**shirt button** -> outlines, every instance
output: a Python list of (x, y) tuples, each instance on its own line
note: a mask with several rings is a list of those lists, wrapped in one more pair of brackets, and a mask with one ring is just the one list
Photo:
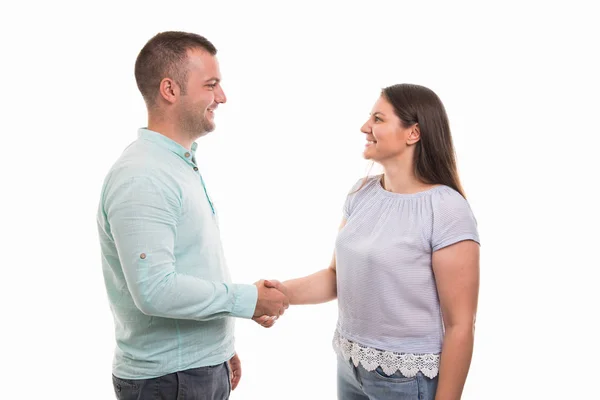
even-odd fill
[(185, 155), (186, 158), (190, 157), (190, 153), (188, 152), (186, 152)]
[(196, 167), (192, 168), (195, 170), (193, 171), (198, 171), (198, 168)]
[(141, 259), (145, 259), (146, 258), (146, 254), (145, 253), (141, 253), (140, 256)]

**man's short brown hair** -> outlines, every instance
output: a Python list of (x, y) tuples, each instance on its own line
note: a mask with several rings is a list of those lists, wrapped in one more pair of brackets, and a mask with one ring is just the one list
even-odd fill
[(147, 42), (138, 55), (135, 65), (135, 76), (137, 85), (149, 109), (154, 106), (160, 83), (166, 77), (173, 79), (180, 86), (182, 95), (186, 93), (186, 89), (188, 68), (186, 63), (188, 50), (200, 48), (208, 52), (212, 55), (216, 55), (217, 50), (211, 42), (202, 36), (192, 33), (173, 31), (158, 33)]

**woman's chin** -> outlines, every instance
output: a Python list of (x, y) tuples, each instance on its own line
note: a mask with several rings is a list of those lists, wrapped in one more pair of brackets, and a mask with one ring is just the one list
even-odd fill
[(366, 161), (367, 160), (375, 161), (374, 158), (373, 152), (369, 149), (365, 149), (363, 152), (363, 157)]

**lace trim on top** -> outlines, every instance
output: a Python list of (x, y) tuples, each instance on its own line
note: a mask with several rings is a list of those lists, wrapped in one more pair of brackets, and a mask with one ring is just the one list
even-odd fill
[(396, 371), (400, 371), (405, 377), (415, 377), (419, 371), (431, 379), (438, 375), (440, 354), (419, 354), (399, 353), (374, 349), (355, 343), (344, 338), (336, 330), (333, 340), (333, 346), (337, 354), (341, 355), (343, 359), (347, 361), (352, 359), (354, 365), (358, 368), (359, 363), (368, 371), (372, 371), (381, 366), (384, 373), (388, 375), (393, 375)]

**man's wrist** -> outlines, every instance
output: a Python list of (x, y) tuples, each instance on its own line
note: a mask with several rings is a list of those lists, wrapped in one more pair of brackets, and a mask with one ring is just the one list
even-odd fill
[(256, 308), (258, 297), (258, 288), (253, 284), (233, 284), (231, 286), (235, 294), (234, 297), (235, 298), (232, 312), (232, 316), (240, 318), (245, 318), (249, 319), (253, 317)]

